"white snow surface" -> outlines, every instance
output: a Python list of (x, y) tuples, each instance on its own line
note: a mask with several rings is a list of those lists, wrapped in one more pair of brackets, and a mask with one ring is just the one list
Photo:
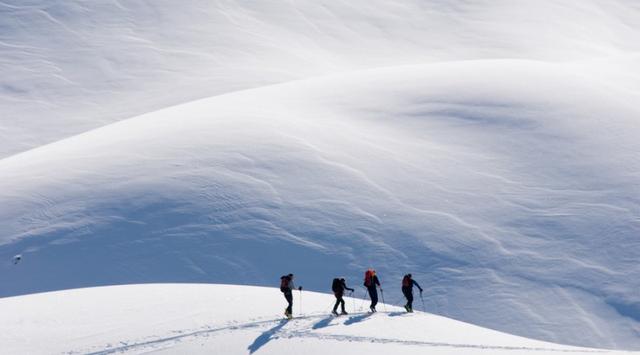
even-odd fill
[(640, 349), (640, 238), (640, 35), (640, 5), (633, 1), (282, 1), (0, 1), (0, 297), (91, 286), (161, 282), (209, 282), (275, 286), (280, 275), (293, 272), (309, 290), (328, 292), (332, 277), (341, 275), (358, 285), (367, 266), (377, 268), (389, 303), (401, 304), (400, 278), (409, 271), (424, 288), (427, 311), (502, 331), (552, 342), (604, 348)]
[(547, 0), (540, 1), (504, 0), (405, 0), (401, 1), (371, 0), (334, 1), (330, 0), (254, 1), (151, 0), (2, 0), (0, 6), (0, 158), (119, 120), (195, 99), (291, 80), (377, 67), (465, 60), (506, 58), (589, 64), (584, 70), (591, 75), (615, 75), (617, 87), (630, 79), (638, 91), (638, 52), (640, 48), (640, 5), (634, 0)]
[(638, 138), (637, 108), (605, 90), (550, 64), (501, 60), (387, 68), (288, 83), (210, 98), (130, 119), (1, 160), (0, 198), (2, 202), (2, 257), (7, 260), (19, 252), (24, 256), (19, 268), (4, 263), (0, 277), (3, 295), (118, 283), (171, 282), (214, 282), (274, 285), (282, 273), (295, 272), (311, 290), (326, 291), (333, 276), (344, 275), (360, 283), (364, 268), (375, 267), (389, 289), (388, 302), (402, 302), (398, 284), (403, 273), (410, 272), (425, 286), (429, 310), (494, 328), (552, 341), (607, 347), (635, 347), (638, 343), (638, 280), (630, 275), (638, 274)]
[(325, 354), (337, 352), (343, 354), (491, 354), (628, 354), (632, 353), (572, 347), (518, 337), (419, 311), (409, 314), (397, 307), (379, 304), (377, 314), (363, 312), (369, 302), (358, 298), (345, 298), (349, 315), (335, 317), (327, 314), (335, 300), (332, 295), (303, 291), (294, 295), (294, 320), (285, 320), (281, 312), (287, 304), (277, 288), (221, 285), (175, 284), (154, 284), (101, 287), (63, 291), (0, 299), (0, 312), (4, 315), (0, 327), (0, 339), (6, 354), (246, 354)]

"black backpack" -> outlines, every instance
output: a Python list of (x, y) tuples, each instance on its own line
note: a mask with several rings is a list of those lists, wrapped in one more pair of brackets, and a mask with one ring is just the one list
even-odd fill
[(289, 276), (282, 276), (281, 279), (281, 283), (280, 288), (281, 292), (285, 292), (289, 291), (289, 283), (291, 279), (290, 280)]
[(339, 278), (334, 278), (332, 284), (332, 290), (335, 294), (335, 292), (339, 292), (343, 290), (341, 282)]
[(402, 282), (402, 286), (403, 288), (407, 288), (412, 286), (411, 279), (408, 274), (404, 276)]

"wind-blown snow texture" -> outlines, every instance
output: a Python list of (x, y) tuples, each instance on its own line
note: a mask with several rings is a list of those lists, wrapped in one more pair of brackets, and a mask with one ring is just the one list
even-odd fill
[[(0, 250), (0, 296), (97, 285), (154, 282), (219, 282), (274, 286), (282, 273), (294, 272), (305, 287), (327, 292), (332, 276), (343, 275), (359, 285), (365, 267), (378, 269), (388, 302), (400, 303), (399, 280), (408, 271), (424, 286), (428, 310), (503, 331), (561, 343), (616, 348), (640, 348), (639, 244), (640, 222), (640, 122), (638, 61), (640, 10), (633, 1), (549, 1), (530, 3), (508, 1), (360, 2), (277, 2), (273, 3), (201, 2), (0, 2), (0, 120)], [(216, 96), (124, 120), (18, 154), (14, 153), (140, 113), (210, 95)], [(19, 264), (12, 263), (15, 254), (23, 254)]]
[(615, 87), (629, 81), (638, 90), (638, 66), (640, 5), (633, 1), (589, 0), (581, 1), (440, 0), (388, 1), (371, 0), (337, 1), (239, 1), (104, 0), (92, 1), (66, 0), (2, 0), (0, 4), (0, 138), (0, 157), (21, 151), (118, 120), (199, 98), (296, 79), (377, 67), (461, 60), (511, 58), (570, 63), (575, 68), (578, 61), (599, 64), (585, 69), (589, 75), (609, 74), (616, 78)]

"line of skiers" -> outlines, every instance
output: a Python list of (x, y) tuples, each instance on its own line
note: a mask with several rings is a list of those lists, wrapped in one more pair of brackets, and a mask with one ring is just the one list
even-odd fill
[[(374, 269), (368, 269), (365, 273), (364, 282), (364, 286), (367, 290), (371, 303), (369, 308), (371, 313), (376, 312), (376, 306), (378, 302), (378, 294), (377, 289), (379, 288), (381, 292), (383, 291), (377, 275)], [(345, 302), (343, 298), (345, 291), (350, 291), (354, 293), (355, 289), (347, 287), (345, 278), (334, 278), (332, 285), (332, 290), (336, 299), (332, 314), (338, 316), (337, 309), (339, 305), (341, 308), (341, 314), (347, 314), (345, 307)], [(285, 311), (285, 316), (290, 319), (292, 318), (293, 297), (292, 292), (296, 287), (293, 282), (294, 278), (294, 274), (289, 274), (281, 277), (281, 282), (280, 289), (287, 301), (288, 305)], [(404, 306), (407, 312), (413, 312), (413, 286), (417, 287), (422, 295), (423, 290), (417, 282), (413, 280), (411, 274), (407, 274), (403, 276), (402, 285), (402, 292), (408, 302)], [(302, 286), (298, 286), (297, 290), (302, 291)]]

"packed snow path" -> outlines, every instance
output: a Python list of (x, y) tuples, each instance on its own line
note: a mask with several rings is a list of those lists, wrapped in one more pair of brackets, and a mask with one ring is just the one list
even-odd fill
[(379, 305), (380, 312), (375, 314), (363, 313), (366, 303), (361, 299), (346, 298), (350, 315), (335, 317), (328, 314), (335, 299), (330, 295), (303, 291), (301, 316), (300, 293), (295, 291), (294, 319), (286, 321), (279, 314), (286, 304), (278, 289), (227, 285), (151, 284), (93, 288), (39, 294), (0, 299), (0, 308), (4, 320), (0, 325), (0, 341), (6, 354), (117, 354), (121, 353), (188, 354), (322, 354), (337, 352), (344, 354), (390, 354), (395, 353), (418, 354), (557, 354), (618, 354), (614, 351), (578, 348), (537, 341), (510, 335), (422, 312), (410, 314), (389, 305)]

